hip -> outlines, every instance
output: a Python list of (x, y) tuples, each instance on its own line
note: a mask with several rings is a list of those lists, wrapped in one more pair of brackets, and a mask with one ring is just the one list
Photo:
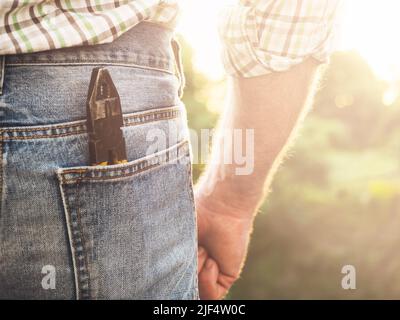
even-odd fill
[[(113, 44), (67, 49), (6, 57), (3, 94), (0, 98), (1, 167), (0, 172), (0, 238), (0, 296), (7, 297), (49, 299), (53, 298), (106, 299), (126, 298), (141, 299), (189, 299), (197, 297), (197, 256), (196, 223), (192, 189), (189, 139), (185, 108), (179, 97), (182, 81), (171, 32), (150, 24), (142, 24), (118, 38)], [(122, 130), (126, 145), (127, 162), (115, 165), (90, 166), (86, 117), (86, 101), (91, 71), (96, 65), (108, 68), (120, 96), (124, 124)], [(43, 267), (54, 266), (57, 281), (54, 288), (43, 288)]]

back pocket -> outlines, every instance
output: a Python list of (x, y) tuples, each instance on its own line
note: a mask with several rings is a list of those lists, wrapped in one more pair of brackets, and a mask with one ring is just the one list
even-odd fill
[(196, 285), (196, 227), (190, 168), (189, 142), (183, 141), (169, 148), (124, 164), (105, 166), (84, 166), (58, 169), (58, 177), (64, 208), (74, 267), (77, 299), (172, 299), (184, 297), (185, 293), (191, 293)]

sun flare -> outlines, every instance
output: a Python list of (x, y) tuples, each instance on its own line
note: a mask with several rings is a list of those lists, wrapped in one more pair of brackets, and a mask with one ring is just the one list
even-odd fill
[[(378, 77), (391, 83), (400, 81), (400, 40), (395, 32), (400, 29), (400, 20), (398, 16), (400, 12), (400, 0), (345, 0), (344, 8), (341, 19), (341, 29), (337, 44), (339, 50), (356, 50), (366, 59)], [(179, 30), (195, 50), (194, 62), (197, 70), (205, 74), (212, 79), (220, 79), (223, 75), (223, 70), (220, 59), (220, 47), (217, 28), (218, 20), (218, 14), (223, 7), (239, 0), (183, 0), (182, 4), (183, 14)]]

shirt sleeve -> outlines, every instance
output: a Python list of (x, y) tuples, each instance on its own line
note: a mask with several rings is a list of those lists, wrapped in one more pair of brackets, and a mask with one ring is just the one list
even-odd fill
[(285, 71), (311, 57), (322, 63), (327, 63), (334, 48), (333, 34), (336, 28), (337, 16), (342, 0), (241, 0), (238, 4), (224, 9), (219, 30), (222, 41), (222, 57), (227, 73), (234, 76), (253, 77), (275, 72)]

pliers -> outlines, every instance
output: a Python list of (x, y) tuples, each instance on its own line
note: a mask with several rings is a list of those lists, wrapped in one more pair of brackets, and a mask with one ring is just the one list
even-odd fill
[(121, 107), (120, 97), (109, 73), (107, 69), (102, 67), (98, 67), (93, 69), (90, 82), (87, 100), (87, 125), (89, 137), (89, 147), (90, 161), (91, 165), (110, 165), (123, 163), (127, 163), (125, 140), (121, 128), (124, 125)]

